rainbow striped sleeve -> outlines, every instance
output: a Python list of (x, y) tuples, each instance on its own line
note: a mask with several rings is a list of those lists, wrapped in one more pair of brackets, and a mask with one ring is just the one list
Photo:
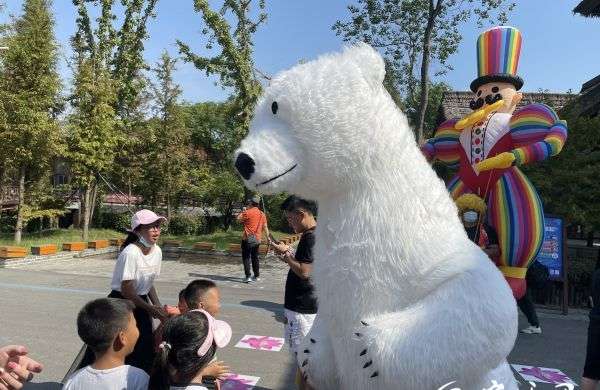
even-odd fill
[(515, 165), (521, 165), (544, 160), (559, 153), (566, 142), (567, 134), (567, 126), (566, 121), (560, 120), (555, 112), (551, 108), (544, 104), (536, 104), (529, 104), (513, 114), (510, 124), (510, 130), (514, 148), (512, 152), (515, 156)]
[(460, 158), (460, 143), (459, 138), (460, 134), (460, 130), (456, 130), (454, 126), (458, 119), (452, 119), (444, 122), (439, 126), (435, 133), (433, 138), (429, 139), (421, 148), (422, 152), (428, 160), (437, 159), (450, 166), (457, 166)]

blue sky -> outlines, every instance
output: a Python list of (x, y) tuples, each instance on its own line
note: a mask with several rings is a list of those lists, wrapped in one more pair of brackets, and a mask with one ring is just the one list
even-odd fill
[[(524, 91), (536, 91), (541, 88), (563, 93), (569, 89), (578, 92), (582, 83), (600, 74), (600, 20), (573, 15), (572, 10), (579, 0), (516, 0), (517, 6), (510, 17), (509, 24), (520, 29), (523, 35), (523, 46), (518, 74), (525, 80)], [(256, 34), (255, 47), (255, 60), (257, 68), (268, 74), (274, 74), (295, 64), (302, 59), (310, 59), (323, 53), (337, 50), (344, 44), (330, 28), (336, 20), (349, 18), (346, 6), (355, 0), (267, 0), (269, 19)], [(203, 52), (204, 37), (200, 33), (202, 26), (201, 16), (193, 11), (193, 0), (160, 0), (157, 9), (157, 18), (150, 21), (149, 29), (150, 37), (146, 44), (145, 59), (153, 65), (165, 48), (173, 55), (177, 55), (176, 38), (186, 42), (197, 52)], [(457, 90), (466, 90), (476, 74), (475, 47), (476, 36), (482, 31), (473, 22), (462, 26), (463, 38), (459, 50), (449, 61), (455, 69), (440, 78)], [(189, 64), (179, 62), (176, 80), (182, 87), (184, 100), (191, 102), (226, 99), (228, 92), (215, 85), (217, 78), (209, 78)], [(75, 31), (75, 10), (71, 0), (54, 0), (56, 23), (56, 36), (61, 45), (61, 54), (64, 59), (70, 57), (69, 38)], [(22, 0), (6, 0), (7, 12), (0, 16), (0, 21), (6, 20), (8, 13), (20, 14)], [(69, 83), (70, 74), (64, 60), (61, 60), (61, 71), (65, 84)]]

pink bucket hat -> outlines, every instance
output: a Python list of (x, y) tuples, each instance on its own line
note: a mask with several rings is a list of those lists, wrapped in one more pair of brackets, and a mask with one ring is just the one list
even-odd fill
[(166, 222), (166, 218), (158, 215), (152, 211), (147, 209), (142, 209), (137, 212), (132, 216), (131, 223), (131, 232), (141, 225), (146, 225), (154, 223), (157, 221)]
[(229, 324), (225, 321), (217, 320), (211, 315), (203, 309), (194, 309), (189, 312), (195, 311), (203, 313), (208, 318), (209, 330), (207, 336), (197, 352), (199, 357), (205, 356), (214, 341), (218, 348), (223, 348), (230, 342), (232, 335), (232, 330)]

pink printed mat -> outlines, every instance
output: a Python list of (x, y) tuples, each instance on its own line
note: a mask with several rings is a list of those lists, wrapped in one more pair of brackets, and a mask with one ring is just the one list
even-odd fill
[(532, 382), (546, 383), (549, 384), (559, 385), (563, 386), (556, 388), (573, 389), (577, 384), (571, 380), (568, 376), (558, 369), (541, 367), (523, 365), (511, 364), (513, 368), (525, 381)]
[(239, 348), (259, 350), (272, 351), (280, 351), (284, 344), (284, 339), (268, 336), (246, 335), (234, 346)]
[(260, 377), (251, 376), (235, 374), (231, 373), (232, 374), (228, 374), (226, 378), (222, 380), (221, 385), (221, 390), (249, 390), (253, 389), (260, 379)]

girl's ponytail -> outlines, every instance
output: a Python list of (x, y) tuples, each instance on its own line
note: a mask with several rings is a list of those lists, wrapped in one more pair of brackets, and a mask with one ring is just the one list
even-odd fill
[(149, 383), (148, 390), (169, 390), (170, 386), (169, 362), (168, 361), (171, 345), (164, 341), (160, 344), (158, 353), (156, 355)]

